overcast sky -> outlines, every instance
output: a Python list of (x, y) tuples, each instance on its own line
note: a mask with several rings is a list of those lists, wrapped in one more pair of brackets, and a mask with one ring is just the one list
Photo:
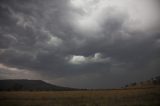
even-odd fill
[(40, 79), (58, 85), (82, 88), (107, 88), (120, 87), (132, 82), (147, 80), (160, 74), (160, 15), (159, 0), (0, 0), (0, 79)]

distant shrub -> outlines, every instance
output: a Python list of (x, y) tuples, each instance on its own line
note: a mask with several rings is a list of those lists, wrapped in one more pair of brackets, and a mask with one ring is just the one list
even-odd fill
[(125, 85), (125, 88), (129, 87), (127, 86), (129, 85)]
[(135, 82), (130, 85), (133, 86), (137, 85), (137, 83)]

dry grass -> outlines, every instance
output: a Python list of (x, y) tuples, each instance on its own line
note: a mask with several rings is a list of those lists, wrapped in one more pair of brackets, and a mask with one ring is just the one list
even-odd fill
[(160, 106), (160, 87), (153, 87), (155, 88), (137, 89), (122, 89), (118, 90), (92, 91), (57, 91), (50, 92), (52, 91), (40, 92), (0, 92), (0, 106)]

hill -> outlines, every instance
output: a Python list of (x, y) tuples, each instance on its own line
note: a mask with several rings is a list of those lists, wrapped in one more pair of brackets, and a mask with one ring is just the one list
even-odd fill
[(41, 80), (28, 80), (24, 79), (22, 80), (20, 79), (14, 80), (8, 79), (10, 80), (0, 80), (0, 91), (52, 91), (50, 90), (57, 91), (70, 90), (74, 90), (74, 89), (66, 87), (63, 87), (55, 85), (50, 84), (45, 82)]
[(149, 80), (138, 82), (134, 82), (125, 86), (125, 88), (148, 88), (158, 86), (160, 86), (160, 76), (156, 76), (158, 77), (152, 78)]

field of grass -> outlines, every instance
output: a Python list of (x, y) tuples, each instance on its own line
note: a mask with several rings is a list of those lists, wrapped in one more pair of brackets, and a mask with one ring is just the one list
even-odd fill
[(155, 88), (131, 89), (127, 89), (111, 90), (107, 90), (87, 91), (52, 91), (30, 92), (21, 92), (23, 91), (17, 92), (0, 92), (0, 106), (160, 106), (160, 87), (153, 87)]

